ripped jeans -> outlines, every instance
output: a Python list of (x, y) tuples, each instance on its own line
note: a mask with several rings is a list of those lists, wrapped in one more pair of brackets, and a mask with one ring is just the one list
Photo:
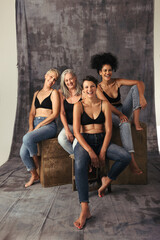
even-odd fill
[[(132, 86), (127, 96), (122, 105), (117, 107), (115, 106), (117, 109), (129, 118), (136, 109), (140, 108), (139, 95), (138, 89), (136, 85), (135, 85), (133, 86)], [(120, 123), (120, 120), (118, 116), (112, 113), (112, 121), (114, 126), (120, 128), (120, 134), (123, 147), (129, 152), (134, 152), (133, 142), (132, 138), (131, 127), (129, 122)]]

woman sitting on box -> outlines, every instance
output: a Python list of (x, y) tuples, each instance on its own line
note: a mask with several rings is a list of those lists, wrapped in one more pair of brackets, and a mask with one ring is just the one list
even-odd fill
[[(124, 79), (122, 78), (112, 78), (112, 72), (117, 70), (118, 66), (118, 62), (117, 58), (110, 53), (104, 53), (100, 54), (97, 54), (91, 57), (91, 67), (97, 70), (97, 73), (101, 76), (102, 80), (98, 86), (97, 91), (97, 95), (100, 99), (109, 101), (111, 104), (111, 109), (113, 113), (112, 116), (113, 125), (120, 128), (121, 141), (123, 146), (131, 155), (132, 160), (130, 164), (130, 168), (133, 173), (139, 175), (143, 173), (141, 169), (138, 166), (135, 160), (134, 155), (134, 149), (133, 144), (130, 124), (128, 120), (133, 112), (133, 122), (137, 131), (143, 130), (140, 124), (139, 118), (140, 110), (145, 108), (147, 104), (146, 100), (144, 96), (144, 83), (141, 81)], [(123, 102), (123, 105), (121, 102), (120, 87), (124, 85), (127, 86), (132, 86), (126, 98)]]
[(45, 80), (43, 88), (39, 91), (35, 91), (30, 112), (29, 117), (29, 131), (24, 135), (23, 139), (23, 143), (20, 150), (20, 154), (21, 158), (27, 169), (31, 173), (31, 177), (29, 181), (25, 184), (25, 188), (31, 186), (35, 181), (39, 180), (39, 176), (36, 170), (39, 166), (39, 162), (37, 154), (37, 143), (44, 140), (55, 137), (57, 132), (57, 128), (55, 120), (59, 114), (60, 108), (60, 100), (58, 91), (56, 89), (52, 89), (52, 87), (58, 79), (60, 73), (55, 69), (50, 69), (45, 75)]
[[(83, 81), (83, 89), (85, 97), (81, 102), (77, 102), (74, 106), (73, 117), (73, 128), (74, 134), (78, 142), (74, 148), (75, 166), (75, 175), (76, 185), (78, 192), (81, 205), (81, 212), (79, 217), (74, 223), (75, 227), (79, 229), (83, 228), (86, 222), (91, 216), (88, 203), (89, 203), (88, 194), (88, 169), (90, 164), (96, 168), (100, 167), (101, 171), (101, 177), (102, 185), (98, 191), (98, 196), (103, 198), (106, 189), (111, 182), (116, 179), (119, 174), (127, 167), (131, 160), (130, 154), (123, 148), (114, 144), (110, 143), (111, 136), (112, 132), (112, 119), (111, 114), (110, 105), (107, 101), (103, 101), (96, 97), (97, 84), (98, 82), (93, 76), (87, 76)], [(106, 168), (105, 164), (106, 158), (111, 159), (115, 161), (111, 168), (107, 175), (106, 173)]]
[(61, 89), (59, 90), (60, 94), (61, 102), (61, 106), (60, 115), (63, 126), (64, 126), (58, 136), (58, 141), (59, 143), (64, 149), (66, 151), (70, 154), (73, 154), (73, 149), (77, 141), (74, 137), (73, 132), (73, 110), (74, 104), (81, 100), (81, 88), (77, 80), (77, 79), (76, 75), (72, 69), (66, 69), (61, 75), (61, 84), (60, 82)]

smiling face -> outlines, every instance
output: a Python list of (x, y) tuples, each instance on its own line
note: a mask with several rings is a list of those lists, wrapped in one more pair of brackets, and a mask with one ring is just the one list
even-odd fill
[(112, 73), (112, 69), (111, 65), (109, 65), (105, 64), (105, 66), (104, 64), (102, 68), (99, 72), (99, 73), (101, 76), (103, 81), (109, 81), (111, 79)]
[(47, 87), (51, 88), (53, 86), (57, 79), (58, 79), (57, 74), (57, 73), (53, 71), (48, 73), (45, 75), (45, 84), (47, 84)]
[(66, 86), (68, 89), (69, 90), (77, 88), (76, 87), (76, 77), (71, 74), (73, 73), (66, 73), (64, 78), (64, 82)]
[(96, 96), (96, 88), (97, 90), (95, 83), (91, 81), (85, 80), (83, 83), (83, 91), (85, 95), (85, 97), (87, 97), (91, 98)]

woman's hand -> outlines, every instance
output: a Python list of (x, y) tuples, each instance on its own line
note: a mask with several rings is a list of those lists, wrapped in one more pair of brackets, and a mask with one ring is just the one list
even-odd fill
[(144, 96), (141, 96), (140, 99), (140, 105), (143, 110), (147, 105), (147, 102)]
[(34, 128), (33, 127), (29, 127), (28, 133), (29, 132), (30, 132), (34, 130)]
[(99, 158), (98, 157), (93, 150), (92, 150), (88, 152), (91, 159), (91, 165), (96, 168), (100, 167), (99, 166)]
[(74, 139), (74, 137), (72, 133), (70, 132), (72, 131), (67, 130), (69, 131), (65, 131), (66, 136), (69, 142), (70, 141), (72, 143)]
[(35, 128), (34, 130), (36, 130), (40, 128), (41, 127), (41, 123), (39, 123)]
[(122, 112), (119, 116), (120, 120), (121, 123), (125, 122), (129, 122), (128, 121), (127, 115), (126, 117)]

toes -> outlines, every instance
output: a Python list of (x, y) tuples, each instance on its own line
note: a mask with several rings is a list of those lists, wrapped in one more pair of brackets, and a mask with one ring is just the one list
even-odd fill
[(75, 227), (79, 229), (81, 228), (80, 223), (77, 221), (75, 221), (74, 224)]

